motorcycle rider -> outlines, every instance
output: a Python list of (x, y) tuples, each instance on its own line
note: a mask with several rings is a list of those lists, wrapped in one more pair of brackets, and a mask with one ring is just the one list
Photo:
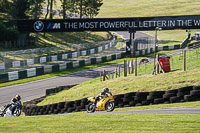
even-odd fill
[(108, 96), (109, 93), (112, 97), (112, 93), (108, 91), (110, 90), (107, 88), (103, 88), (103, 90), (100, 94), (95, 97), (94, 105), (96, 108), (96, 104), (100, 97), (104, 98), (102, 97), (107, 96)]
[[(15, 97), (11, 99), (11, 103), (4, 106), (6, 107), (4, 108), (3, 112), (7, 110), (6, 109), (10, 107), (12, 105), (16, 103), (16, 102), (21, 100), (21, 96), (20, 95), (16, 95)], [(14, 111), (12, 107), (11, 111), (13, 112)]]

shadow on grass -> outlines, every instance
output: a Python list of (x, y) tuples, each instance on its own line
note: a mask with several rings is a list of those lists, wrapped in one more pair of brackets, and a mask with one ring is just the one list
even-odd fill
[(159, 44), (161, 44), (162, 46), (162, 44), (175, 43), (180, 43), (180, 41), (172, 40), (160, 40)]

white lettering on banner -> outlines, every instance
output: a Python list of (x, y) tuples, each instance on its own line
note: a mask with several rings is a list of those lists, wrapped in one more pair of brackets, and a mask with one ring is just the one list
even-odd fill
[(30, 68), (32, 69), (27, 69), (27, 77), (31, 77), (36, 76), (36, 68)]
[(77, 52), (73, 52), (72, 54), (72, 58), (76, 58), (77, 56)]
[(98, 52), (101, 52), (103, 50), (102, 47), (98, 47)]
[(95, 53), (95, 49), (90, 49), (90, 54), (94, 54)]
[(55, 23), (53, 27), (53, 29), (60, 29), (61, 27), (60, 23)]
[(87, 54), (87, 51), (81, 51), (81, 55), (84, 56), (88, 55)]
[(20, 61), (13, 61), (12, 63), (13, 67), (20, 67)]
[[(190, 27), (195, 26), (200, 26), (200, 20), (198, 19), (190, 19), (192, 18), (185, 19), (181, 19), (175, 18), (170, 20), (170, 19), (165, 20), (159, 19), (161, 20), (137, 21), (138, 20), (132, 21), (126, 21), (128, 20), (122, 21), (117, 21), (117, 20), (113, 22), (106, 21), (104, 22), (64, 22), (64, 28), (67, 29), (94, 29), (98, 28), (102, 29), (115, 28), (147, 28), (162, 27), (160, 28), (169, 27), (181, 27), (186, 26)], [(59, 27), (59, 25), (55, 25), (58, 27)]]
[(5, 63), (0, 63), (0, 69), (5, 69)]
[(51, 56), (51, 61), (57, 61), (57, 55), (53, 55), (55, 56)]
[(62, 58), (63, 60), (68, 58), (68, 54), (62, 54)]
[(45, 63), (46, 61), (46, 57), (40, 57), (40, 63)]
[(8, 77), (9, 81), (14, 80), (15, 80), (19, 79), (18, 72), (19, 71), (14, 71), (12, 72), (8, 72)]
[(194, 25), (196, 26), (200, 26), (200, 20), (194, 20)]
[(27, 65), (33, 65), (34, 63), (34, 59), (27, 59)]

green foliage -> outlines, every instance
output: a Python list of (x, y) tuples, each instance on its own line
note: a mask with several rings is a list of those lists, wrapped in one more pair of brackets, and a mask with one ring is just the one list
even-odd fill
[(11, 7), (9, 9), (9, 13), (13, 18), (14, 19), (26, 19), (28, 18), (27, 13), (29, 9), (30, 4), (29, 1), (25, 0), (14, 0), (10, 3)]
[(84, 12), (85, 16), (87, 16), (91, 18), (93, 18), (93, 17), (98, 15), (99, 13), (100, 8), (103, 4), (103, 2), (102, 4), (103, 0), (86, 0), (85, 4), (84, 2), (85, 7)]
[(40, 18), (40, 17), (42, 14), (42, 10), (41, 9), (43, 8), (42, 5), (45, 1), (46, 0), (30, 0), (30, 5), (29, 9), (30, 7), (29, 13), (31, 17), (31, 18), (36, 19)]
[(25, 0), (11, 0), (13, 1), (8, 0), (4, 0), (0, 2), (0, 12), (5, 13), (7, 17), (3, 18), (6, 20), (15, 19), (13, 20), (20, 19), (27, 19), (28, 17), (27, 13), (29, 9), (29, 1)]
[(1, 34), (0, 39), (0, 41), (10, 41), (17, 40), (19, 36), (19, 33), (16, 27), (11, 27), (7, 28), (4, 24), (0, 22), (0, 33), (2, 33), (4, 34)]

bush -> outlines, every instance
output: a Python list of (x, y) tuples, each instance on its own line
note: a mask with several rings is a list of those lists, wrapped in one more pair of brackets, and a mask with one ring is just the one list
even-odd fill
[(12, 41), (17, 40), (19, 36), (19, 32), (17, 28), (14, 26), (8, 28), (5, 26), (6, 25), (0, 22), (0, 30), (1, 36), (0, 37), (0, 41)]

